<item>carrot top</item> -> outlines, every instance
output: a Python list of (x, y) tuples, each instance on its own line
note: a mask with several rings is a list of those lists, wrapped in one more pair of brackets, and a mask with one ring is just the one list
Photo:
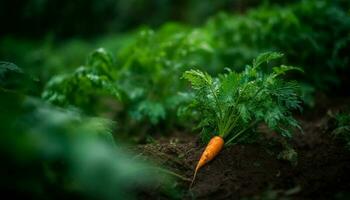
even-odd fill
[(218, 75), (215, 79), (207, 73), (199, 70), (191, 70), (187, 71), (183, 74), (183, 78), (191, 82), (192, 87), (194, 91), (194, 99), (185, 109), (193, 114), (197, 114), (199, 123), (198, 128), (202, 128), (202, 137), (206, 142), (215, 135), (217, 135), (225, 139), (225, 144), (235, 143), (247, 139), (252, 139), (252, 136), (256, 136), (255, 128), (258, 123), (265, 122), (269, 128), (281, 134), (282, 136), (291, 137), (291, 129), (299, 126), (296, 120), (292, 117), (291, 110), (296, 109), (300, 109), (300, 101), (298, 95), (298, 85), (296, 82), (283, 80), (280, 76), (291, 70), (299, 70), (299, 68), (282, 65), (278, 67), (273, 67), (271, 73), (266, 73), (261, 68), (262, 64), (267, 63), (271, 60), (282, 57), (281, 53), (264, 53), (255, 59), (251, 65), (246, 66), (245, 71), (238, 73), (227, 69), (227, 73)]

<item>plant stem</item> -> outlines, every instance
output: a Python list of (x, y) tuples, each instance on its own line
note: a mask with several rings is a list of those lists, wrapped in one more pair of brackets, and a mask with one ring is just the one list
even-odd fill
[(219, 104), (218, 98), (215, 92), (213, 86), (212, 88), (212, 84), (210, 84), (210, 86), (209, 86), (211, 91), (213, 95), (218, 108), (219, 108), (220, 113), (220, 117), (219, 121), (222, 120), (223, 110), (221, 107), (220, 102)]
[(252, 123), (247, 127), (236, 134), (229, 140), (225, 143), (228, 144), (230, 143), (239, 136), (246, 131), (258, 123), (258, 121), (255, 121)]

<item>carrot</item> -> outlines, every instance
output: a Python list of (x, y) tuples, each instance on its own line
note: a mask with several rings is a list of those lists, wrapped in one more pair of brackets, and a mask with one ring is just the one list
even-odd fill
[(223, 147), (224, 145), (224, 141), (222, 137), (218, 136), (214, 136), (210, 141), (206, 147), (199, 160), (195, 169), (194, 175), (191, 183), (190, 188), (191, 188), (193, 184), (198, 170), (207, 163), (216, 157)]

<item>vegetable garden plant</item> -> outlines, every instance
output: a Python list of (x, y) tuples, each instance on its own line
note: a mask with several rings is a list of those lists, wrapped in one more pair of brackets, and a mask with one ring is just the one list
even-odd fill
[(264, 53), (254, 60), (252, 66), (247, 66), (243, 72), (239, 73), (230, 70), (226, 73), (214, 78), (207, 73), (199, 70), (191, 70), (187, 71), (183, 74), (183, 78), (188, 80), (191, 84), (194, 91), (194, 97), (193, 102), (187, 107), (199, 113), (200, 117), (199, 127), (203, 128), (202, 135), (205, 138), (211, 138), (200, 159), (195, 169), (194, 180), (197, 172), (200, 168), (215, 157), (225, 145), (233, 144), (243, 140), (249, 140), (257, 136), (256, 127), (260, 122), (265, 122), (269, 128), (279, 133), (284, 137), (291, 137), (291, 129), (296, 128), (300, 128), (297, 121), (292, 116), (292, 110), (301, 108), (298, 93), (298, 84), (294, 81), (285, 81), (280, 77), (291, 70), (300, 70), (299, 68), (282, 65), (278, 67), (273, 67), (273, 72), (267, 73), (261, 70), (261, 65), (266, 62), (282, 57), (281, 53)]

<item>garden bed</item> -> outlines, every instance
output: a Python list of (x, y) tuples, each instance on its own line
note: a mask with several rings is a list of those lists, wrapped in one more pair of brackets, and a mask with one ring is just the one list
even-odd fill
[[(309, 112), (308, 117), (299, 118), (304, 133), (297, 132), (291, 142), (293, 147), (298, 154), (297, 164), (293, 166), (290, 162), (277, 159), (278, 146), (269, 146), (265, 144), (256, 144), (234, 145), (226, 147), (215, 159), (199, 171), (195, 182), (192, 188), (188, 189), (190, 183), (186, 181), (181, 182), (180, 187), (184, 190), (183, 198), (188, 199), (195, 197), (199, 199), (239, 199), (243, 198), (268, 199), (279, 199), (283, 198), (300, 199), (317, 199), (344, 198), (350, 187), (350, 152), (346, 150), (343, 143), (331, 136), (332, 125), (329, 113), (341, 107), (336, 105), (332, 109), (326, 110), (321, 105), (316, 117)], [(204, 148), (197, 138), (182, 135), (178, 132), (175, 137), (160, 140), (156, 143), (138, 146), (137, 151), (149, 159), (187, 178), (192, 178), (194, 168)], [(156, 193), (149, 194), (150, 199), (159, 198), (167, 198)]]

